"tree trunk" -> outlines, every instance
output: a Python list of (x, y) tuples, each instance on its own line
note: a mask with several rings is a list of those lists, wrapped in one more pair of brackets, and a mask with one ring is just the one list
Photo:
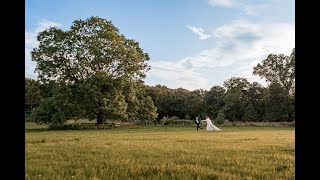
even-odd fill
[(97, 113), (97, 124), (99, 125), (104, 123), (106, 118), (105, 119), (105, 115), (102, 113)]

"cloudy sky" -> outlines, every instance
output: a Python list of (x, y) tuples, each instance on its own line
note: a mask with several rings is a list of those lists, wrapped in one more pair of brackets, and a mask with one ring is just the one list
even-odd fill
[(34, 0), (26, 0), (25, 43), (25, 76), (33, 78), (38, 77), (34, 72), (36, 64), (31, 61), (30, 51), (38, 45), (36, 38), (37, 33), (51, 26), (59, 27), (64, 30), (68, 30), (74, 20), (85, 19), (95, 15), (112, 21), (115, 26), (119, 28), (120, 33), (131, 39), (135, 39), (150, 57), (151, 70), (147, 73), (146, 84), (151, 85), (161, 84), (171, 88), (177, 88), (181, 87), (189, 90), (200, 89), (208, 89), (215, 85), (223, 85), (223, 81), (233, 77), (245, 77), (251, 82), (256, 81), (266, 86), (265, 81), (259, 77), (252, 74), (253, 67), (267, 57), (269, 53), (284, 54), (289, 55), (295, 46), (295, 0), (178, 0), (139, 0), (135, 1), (129, 0), (56, 0), (52, 1)]

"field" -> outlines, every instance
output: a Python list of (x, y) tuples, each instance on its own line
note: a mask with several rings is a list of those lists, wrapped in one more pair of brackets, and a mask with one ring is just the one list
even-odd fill
[(208, 132), (204, 131), (198, 131), (193, 127), (168, 127), (160, 126), (128, 127), (100, 130), (79, 130), (51, 131), (41, 130), (46, 127), (28, 123), (26, 127), (26, 179), (34, 180), (39, 179), (96, 179), (180, 179), (184, 180), (193, 179), (294, 179), (295, 163), (295, 132), (293, 127), (221, 127), (223, 131)]

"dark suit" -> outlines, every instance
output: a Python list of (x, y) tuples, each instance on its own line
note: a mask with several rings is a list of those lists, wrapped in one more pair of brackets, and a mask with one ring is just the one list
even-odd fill
[(201, 129), (204, 129), (200, 127), (200, 120), (197, 116), (195, 122), (195, 123), (197, 126), (197, 131), (199, 127)]

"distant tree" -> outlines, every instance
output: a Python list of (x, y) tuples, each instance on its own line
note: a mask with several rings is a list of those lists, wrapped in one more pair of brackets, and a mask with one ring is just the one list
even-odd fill
[(158, 122), (165, 117), (171, 117), (176, 116), (180, 119), (184, 119), (187, 117), (193, 119), (200, 114), (205, 113), (203, 97), (206, 91), (199, 89), (192, 91), (187, 90), (182, 88), (172, 89), (165, 87), (167, 86), (157, 85), (155, 86), (147, 86), (146, 95), (150, 96), (154, 102), (154, 104), (157, 108), (158, 116)]
[(218, 113), (218, 114), (215, 120), (217, 123), (218, 124), (223, 124), (225, 120), (225, 115), (223, 111), (221, 109)]
[(204, 97), (205, 91), (201, 89), (196, 89), (198, 90), (190, 91), (189, 91), (186, 97), (185, 101), (185, 105), (187, 108), (185, 113), (184, 111), (185, 116), (188, 115), (189, 115), (191, 119), (195, 119), (196, 116), (200, 113), (205, 113)]
[(249, 99), (245, 94), (239, 87), (235, 87), (227, 91), (227, 92), (224, 98), (224, 104), (225, 102), (224, 111), (226, 118), (232, 121), (239, 121), (243, 120), (243, 118), (245, 111), (247, 104), (248, 106), (249, 100)]
[(49, 97), (42, 98), (38, 107), (33, 110), (32, 117), (35, 122), (48, 124), (50, 123), (61, 124), (68, 120), (79, 116), (80, 111), (79, 106), (72, 100), (75, 98), (73, 95), (74, 88), (70, 88), (66, 85), (61, 83), (56, 86), (55, 87), (52, 91), (53, 91), (53, 96)]
[(264, 116), (265, 106), (264, 108), (263, 97), (263, 93), (265, 89), (262, 85), (256, 82), (253, 82), (252, 84), (251, 82), (248, 90), (247, 93), (246, 93), (248, 97), (250, 102), (252, 105), (254, 109), (257, 114), (257, 116), (255, 120), (262, 121)]
[(154, 121), (157, 117), (158, 116), (157, 111), (157, 107), (155, 107), (153, 102), (150, 96), (146, 96), (148, 97), (142, 97), (139, 110), (138, 111), (138, 119), (144, 121), (148, 120), (149, 121)]
[(265, 78), (267, 82), (273, 83), (277, 83), (284, 87), (285, 90), (289, 93), (294, 91), (295, 81), (295, 47), (292, 51), (291, 55), (289, 56), (282, 54), (269, 54), (267, 58), (268, 59), (263, 60), (261, 64), (259, 63), (252, 69), (254, 69), (253, 73), (254, 75), (258, 75), (262, 78)]
[(245, 109), (244, 115), (243, 116), (243, 120), (248, 121), (257, 121), (258, 119), (258, 114), (253, 105), (251, 104), (253, 103), (248, 103), (248, 104)]
[(224, 106), (224, 112), (226, 116), (226, 118), (232, 121), (241, 121), (243, 118), (245, 111), (245, 109), (249, 102), (248, 92), (250, 87), (250, 83), (248, 82), (246, 78), (237, 77), (233, 77), (223, 82), (225, 88), (226, 86), (227, 90), (223, 100), (225, 105)]
[(154, 103), (155, 107), (157, 107), (157, 111), (158, 115), (157, 120), (159, 124), (161, 122), (159, 121), (165, 117), (169, 116), (169, 94), (172, 93), (172, 89), (169, 88), (163, 85), (157, 84), (159, 85), (153, 86), (146, 86), (146, 96), (150, 96), (152, 99)]
[(181, 88), (179, 88), (177, 89), (171, 90), (171, 92), (167, 98), (168, 104), (167, 102), (168, 106), (166, 108), (168, 109), (168, 113), (169, 117), (176, 116), (180, 118), (178, 119), (183, 119), (188, 113), (187, 98), (189, 94), (189, 91), (185, 89)]
[(279, 84), (275, 83), (271, 83), (266, 91), (264, 96), (265, 110), (265, 117), (264, 119), (268, 121), (287, 121), (289, 120), (290, 108), (288, 95), (285, 89)]
[(151, 97), (147, 95), (146, 89), (147, 87), (143, 85), (143, 81), (139, 81), (135, 83), (125, 83), (125, 87), (123, 89), (128, 107), (127, 109), (128, 119), (130, 122), (136, 120), (143, 121), (147, 120), (149, 121), (153, 121), (157, 118), (158, 114), (157, 111), (157, 107), (155, 106), (153, 101)]
[(288, 119), (289, 117), (289, 121), (295, 121), (295, 97), (294, 95), (290, 95), (289, 98), (290, 109), (289, 113), (288, 117), (289, 115)]
[(241, 90), (243, 91), (248, 89), (250, 85), (250, 84), (246, 78), (238, 77), (231, 77), (231, 78), (225, 81), (224, 80), (223, 86), (227, 88), (227, 90), (231, 90), (231, 89), (236, 87)]
[(210, 88), (210, 90), (205, 93), (204, 97), (204, 101), (206, 109), (206, 111), (208, 114), (208, 115), (213, 117), (214, 118), (218, 115), (218, 111), (224, 106), (224, 102), (223, 99), (225, 95), (226, 92), (224, 88), (220, 86), (214, 86)]
[(41, 97), (40, 84), (38, 81), (30, 78), (25, 78), (25, 110), (28, 111), (32, 111), (32, 109), (38, 106), (40, 102)]

